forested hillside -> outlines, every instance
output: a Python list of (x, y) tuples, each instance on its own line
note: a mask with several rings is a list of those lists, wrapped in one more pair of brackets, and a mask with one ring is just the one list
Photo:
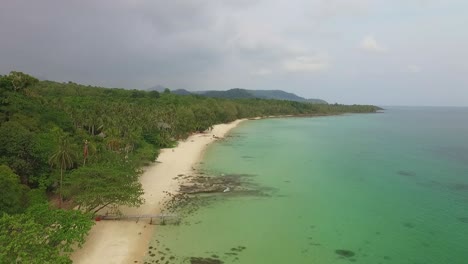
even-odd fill
[[(318, 104), (327, 104), (327, 102), (323, 100), (319, 99), (307, 99), (299, 96), (293, 93), (286, 92), (281, 90), (251, 90), (245, 89), (235, 88), (224, 91), (213, 90), (205, 91), (200, 91), (190, 92), (184, 89), (173, 90), (173, 93), (180, 95), (186, 95), (195, 94), (210, 97), (216, 98), (235, 99), (245, 99), (249, 98), (252, 99), (256, 98), (261, 99), (271, 99), (304, 102)], [(151, 89), (162, 89), (162, 86), (156, 86)]]
[(241, 118), (276, 115), (305, 115), (336, 114), (348, 112), (375, 112), (379, 108), (372, 106), (321, 105), (286, 101), (255, 99), (240, 99), (234, 100), (203, 97), (198, 95), (182, 96), (165, 92), (101, 88), (69, 83), (42, 81), (20, 72), (13, 72), (5, 76), (0, 76), (0, 197), (0, 263), (71, 263), (68, 256), (73, 244), (84, 242), (85, 235), (92, 225), (91, 216), (100, 209), (107, 207), (111, 209), (120, 205), (137, 206), (142, 203), (142, 189), (138, 179), (143, 165), (154, 161), (160, 148), (175, 146), (177, 140), (185, 138), (194, 132), (202, 132), (215, 124), (228, 122)]

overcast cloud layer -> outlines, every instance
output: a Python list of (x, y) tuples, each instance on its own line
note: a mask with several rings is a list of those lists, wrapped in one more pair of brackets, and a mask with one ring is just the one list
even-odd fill
[(0, 7), (0, 74), (5, 74), (12, 70), (18, 70), (46, 79), (105, 86), (144, 89), (159, 84), (175, 89), (184, 88), (189, 90), (226, 89), (237, 87), (249, 89), (280, 89), (290, 91), (306, 97), (321, 98), (330, 102), (351, 103), (369, 103), (383, 105), (445, 105), (468, 106), (468, 1), (460, 0), (226, 0), (200, 0), (196, 1), (162, 0), (55, 0), (28, 1), (24, 0), (2, 0)]

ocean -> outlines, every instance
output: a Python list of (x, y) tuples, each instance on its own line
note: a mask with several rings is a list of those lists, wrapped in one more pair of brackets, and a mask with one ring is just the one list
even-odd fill
[(193, 204), (180, 209), (180, 214), (184, 216), (180, 225), (157, 226), (146, 263), (237, 263), (241, 264), (274, 263), (314, 263), (321, 264), (344, 263), (380, 264), (468, 264), (468, 108), (394, 107), (388, 107), (384, 112), (373, 114), (360, 114), (307, 118), (284, 118), (246, 121), (233, 130), (228, 137), (209, 146), (199, 169), (206, 175), (217, 177), (232, 176), (243, 184), (223, 193), (199, 196)]

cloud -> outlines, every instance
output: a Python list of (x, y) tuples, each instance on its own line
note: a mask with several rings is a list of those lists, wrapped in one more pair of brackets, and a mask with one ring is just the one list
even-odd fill
[[(5, 74), (12, 70), (19, 70), (45, 79), (76, 82), (110, 87), (145, 88), (160, 84), (168, 87), (204, 90), (240, 87), (259, 89), (294, 89), (300, 94), (347, 101), (353, 104), (370, 97), (369, 93), (350, 92), (342, 88), (350, 84), (374, 91), (376, 84), (371, 82), (376, 75), (357, 78), (365, 73), (379, 71), (377, 83), (397, 81), (392, 74), (398, 73), (412, 82), (427, 82), (435, 87), (434, 80), (444, 83), (452, 82), (451, 88), (466, 91), (467, 83), (466, 75), (468, 53), (460, 47), (468, 46), (468, 35), (462, 30), (468, 8), (468, 2), (461, 0), (405, 0), (385, 1), (363, 0), (215, 0), (198, 1), (176, 0), (74, 0), (70, 1), (50, 0), (33, 1), (23, 0), (2, 0), (0, 12), (0, 74)], [(395, 57), (364, 56), (356, 50), (383, 55), (391, 49)], [(375, 97), (390, 98), (382, 94), (394, 94), (397, 90), (387, 89)], [(452, 99), (466, 102), (468, 96), (457, 96)], [(407, 62), (418, 62), (421, 67)], [(387, 43), (383, 36), (390, 36)]]
[(284, 62), (283, 67), (287, 72), (321, 72), (329, 69), (330, 65), (329, 61), (327, 56), (300, 56), (288, 60)]
[(370, 35), (368, 35), (363, 38), (360, 44), (360, 48), (366, 51), (373, 52), (386, 52), (387, 50), (386, 48), (380, 45), (377, 41), (374, 36)]
[(270, 69), (265, 68), (261, 68), (257, 70), (256, 70), (251, 73), (251, 75), (260, 76), (267, 76), (272, 74), (274, 72)]
[(410, 73), (414, 73), (414, 74), (422, 72), (422, 70), (420, 66), (416, 65), (407, 65), (406, 69), (405, 70), (405, 71)]

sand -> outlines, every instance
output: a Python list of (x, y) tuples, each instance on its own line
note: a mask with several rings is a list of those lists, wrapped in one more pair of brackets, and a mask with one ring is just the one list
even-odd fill
[[(194, 135), (185, 140), (180, 142), (176, 148), (162, 150), (155, 163), (146, 168), (140, 179), (144, 192), (145, 203), (138, 208), (123, 207), (119, 209), (125, 214), (158, 214), (163, 209), (162, 205), (166, 196), (165, 192), (176, 193), (180, 182), (174, 178), (180, 174), (190, 174), (195, 166), (200, 160), (207, 145), (224, 136), (245, 119), (241, 119), (228, 124), (215, 125), (211, 131)], [(75, 251), (72, 256), (73, 263), (82, 264), (113, 264), (142, 263), (150, 240), (157, 226), (150, 225), (148, 220), (134, 221), (99, 221), (92, 228), (82, 248)]]

